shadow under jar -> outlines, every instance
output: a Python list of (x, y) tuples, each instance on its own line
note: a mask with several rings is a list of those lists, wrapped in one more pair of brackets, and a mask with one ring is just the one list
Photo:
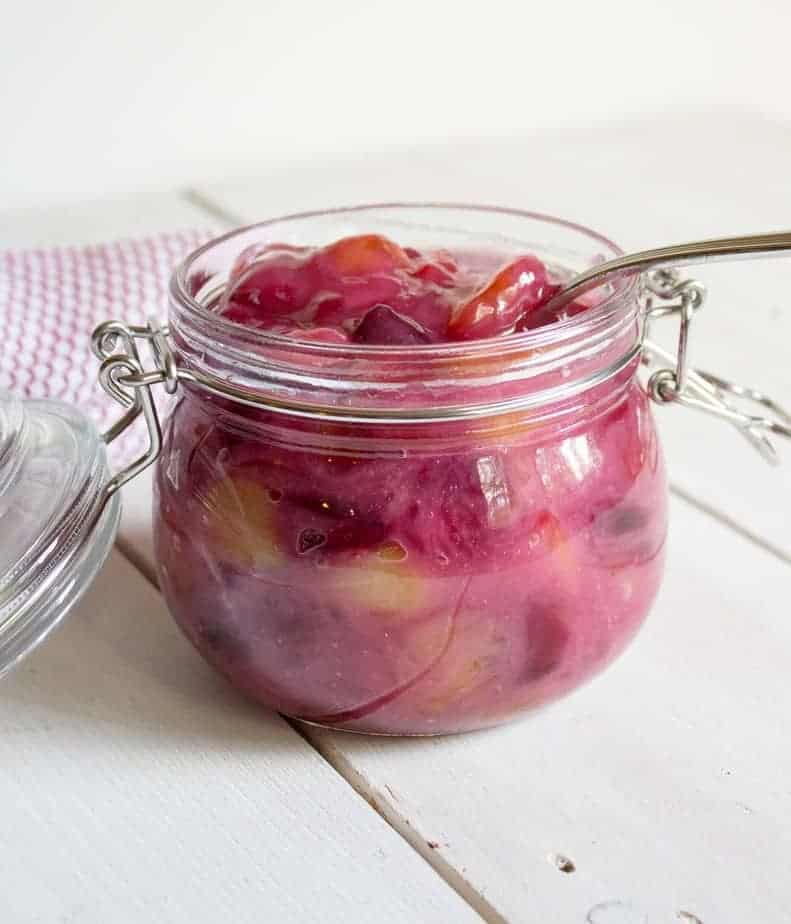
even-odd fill
[(247, 398), (238, 401), (186, 380), (168, 421), (155, 479), (155, 538), (161, 586), (177, 622), (202, 656), (251, 697), (282, 713), (326, 726), (382, 734), (455, 733), (500, 723), (571, 691), (621, 652), (647, 614), (661, 579), (666, 528), (666, 486), (662, 457), (646, 395), (637, 381), (643, 325), (636, 280), (620, 281), (586, 312), (540, 329), (487, 340), (402, 347), (308, 342), (236, 325), (212, 311), (241, 250), (269, 242), (322, 246), (347, 235), (375, 232), (412, 247), (509, 256), (531, 252), (558, 271), (577, 271), (620, 251), (594, 232), (554, 219), (515, 211), (449, 206), (373, 206), (275, 220), (232, 233), (195, 252), (175, 274), (171, 290), (170, 329), (180, 369), (235, 385)]

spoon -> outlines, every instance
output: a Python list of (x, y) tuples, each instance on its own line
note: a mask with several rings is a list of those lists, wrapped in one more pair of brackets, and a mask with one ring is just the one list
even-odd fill
[(697, 264), (734, 258), (779, 255), (791, 252), (791, 231), (777, 232), (708, 240), (667, 246), (621, 256), (599, 264), (574, 276), (545, 306), (551, 310), (562, 306), (587, 291), (600, 285), (607, 279), (617, 276), (627, 276), (653, 269), (684, 264)]

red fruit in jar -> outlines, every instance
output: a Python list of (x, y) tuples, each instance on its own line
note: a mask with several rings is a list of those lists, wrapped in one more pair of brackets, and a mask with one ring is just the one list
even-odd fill
[(520, 683), (529, 684), (550, 673), (561, 663), (564, 652), (569, 641), (569, 628), (563, 620), (549, 608), (536, 608), (527, 614), (526, 619), (527, 623), (525, 661), (523, 670), (519, 679)]
[[(492, 254), (469, 254), (464, 258), (441, 250), (430, 253), (402, 247), (380, 234), (349, 236), (320, 249), (285, 245), (252, 246), (241, 254), (230, 276), (230, 289), (220, 302), (219, 311), (235, 323), (270, 330), (300, 339), (314, 339), (308, 332), (315, 328), (339, 331), (341, 343), (350, 337), (357, 343), (409, 346), (424, 342), (482, 339), (538, 327), (586, 310), (592, 302), (583, 299), (563, 308), (559, 314), (541, 309), (560, 287), (550, 280), (545, 265), (534, 255), (524, 255), (493, 271), (498, 265)], [(331, 336), (317, 334), (314, 338), (331, 342)]]
[(385, 305), (379, 304), (370, 309), (355, 330), (351, 340), (357, 343), (376, 345), (402, 345), (406, 346), (427, 343), (432, 339), (429, 333), (415, 321), (397, 312)]
[(505, 266), (474, 295), (457, 307), (449, 324), (448, 332), (451, 339), (460, 340), (482, 339), (506, 333), (512, 330), (519, 319), (544, 303), (557, 288), (548, 283), (546, 269), (543, 263), (534, 256), (526, 256), (517, 259)]
[(309, 249), (303, 246), (297, 246), (281, 243), (271, 243), (267, 244), (253, 244), (245, 248), (237, 257), (229, 274), (229, 284), (233, 284), (239, 281), (258, 261), (267, 259), (278, 253), (303, 254)]
[(312, 295), (312, 286), (310, 278), (305, 272), (305, 260), (302, 254), (291, 251), (273, 250), (257, 260), (235, 285), (222, 312), (231, 321), (259, 326), (286, 318), (298, 319), (299, 312), (306, 306)]
[(317, 256), (322, 266), (341, 276), (365, 276), (376, 273), (391, 272), (396, 269), (409, 267), (410, 263), (409, 255), (399, 246), (384, 236), (373, 234), (367, 234), (342, 239), (318, 251)]
[(456, 274), (458, 270), (458, 264), (450, 254), (443, 252), (434, 253), (433, 259), (425, 259), (416, 251), (411, 251), (410, 256), (414, 255), (417, 261), (423, 260), (422, 265), (412, 271), (411, 275), (416, 278), (442, 287), (452, 287), (456, 282)]
[[(665, 527), (661, 463), (642, 391), (619, 391), (613, 384), (611, 400), (547, 418), (531, 407), (468, 426), (430, 419), (417, 427), (282, 416), (186, 394), (159, 470), (158, 554), (164, 586), (181, 625), (208, 659), (251, 695), (288, 714), (357, 730), (419, 733), (460, 730), (500, 721), (578, 685), (626, 642), (646, 611), (659, 574)], [(404, 249), (380, 235), (358, 235), (321, 248), (255, 247), (238, 259), (227, 299), (217, 307), (232, 320), (291, 338), (343, 345), (342, 350), (277, 345), (277, 358), (320, 369), (324, 375), (365, 372), (361, 344), (411, 346), (492, 337), (555, 322), (599, 303), (587, 296), (556, 313), (545, 310), (558, 280), (536, 257)], [(485, 395), (493, 402), (514, 397), (511, 382), (500, 387), (501, 350), (451, 349), (417, 385), (419, 409), (432, 409), (440, 398), (461, 405), (468, 401), (467, 380), (492, 382)], [(408, 379), (412, 368), (399, 355), (390, 367)], [(351, 388), (338, 399), (354, 405)]]
[(486, 453), (416, 461), (411, 470), (409, 484), (398, 484), (396, 474), (391, 482), (398, 485), (389, 510), (403, 539), (442, 572), (452, 574), (465, 573), (477, 563), (508, 560), (523, 546), (527, 548), (527, 539), (537, 512), (522, 503), (518, 484), (511, 483), (501, 455)]
[(312, 305), (312, 323), (324, 326), (335, 326), (344, 330), (353, 330), (368, 310), (378, 303), (394, 304), (401, 294), (403, 284), (397, 279), (388, 275), (376, 275), (365, 279), (358, 277), (350, 277), (340, 281), (321, 283), (326, 286), (335, 285), (337, 290), (331, 293), (326, 290), (316, 298)]
[(442, 290), (430, 284), (427, 291), (411, 292), (405, 293), (393, 300), (391, 305), (399, 314), (412, 320), (427, 333), (430, 342), (444, 342), (447, 338), (447, 325), (451, 314), (453, 290)]

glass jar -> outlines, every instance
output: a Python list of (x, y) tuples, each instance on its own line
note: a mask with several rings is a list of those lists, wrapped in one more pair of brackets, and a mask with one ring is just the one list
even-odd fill
[(491, 340), (411, 347), (353, 346), (294, 340), (233, 324), (211, 310), (239, 253), (254, 243), (324, 244), (350, 234), (376, 232), (417, 248), (534, 253), (547, 263), (577, 272), (621, 252), (614, 244), (587, 229), (554, 219), (515, 211), (451, 206), (377, 206), (284, 218), (234, 232), (196, 251), (172, 277), (169, 328), (181, 385), (156, 464), (154, 510), (156, 554), (162, 590), (178, 624), (205, 659), (251, 697), (285, 714), (322, 725), (381, 734), (452, 733), (496, 724), (556, 698), (582, 684), (623, 650), (646, 616), (661, 580), (667, 504), (664, 465), (646, 394), (637, 379), (643, 335), (640, 283), (635, 277), (612, 284), (604, 301), (584, 313), (538, 330)]
[[(283, 218), (231, 233), (194, 252), (172, 276), (169, 330), (152, 319), (144, 327), (108, 320), (92, 334), (101, 384), (126, 410), (103, 434), (79, 410), (56, 401), (20, 400), (0, 391), (0, 675), (34, 649), (74, 605), (100, 568), (117, 534), (121, 486), (156, 461), (154, 519), (161, 584), (175, 617), (200, 652), (238, 687), (269, 706), (307, 721), (362, 732), (418, 735), (466, 730), (501, 722), (573, 689), (619, 653), (644, 619), (661, 579), (666, 522), (664, 467), (647, 400), (702, 410), (732, 424), (768, 462), (778, 461), (770, 436), (791, 437), (791, 415), (769, 396), (688, 365), (688, 329), (705, 296), (699, 283), (663, 268), (600, 286), (585, 311), (533, 331), (487, 340), (404, 347), (365, 346), (291, 339), (233, 324), (213, 310), (241, 250), (270, 243), (323, 245), (354, 233), (380, 232), (408, 245), (511, 256), (532, 251), (557, 274), (578, 272), (620, 253), (609, 240), (578, 226), (536, 214), (471, 206), (371, 206)], [(120, 471), (111, 473), (105, 447), (143, 417), (149, 447)], [(646, 338), (646, 324), (662, 317), (678, 319), (678, 351), (670, 353)], [(163, 438), (155, 393), (177, 395)], [(655, 367), (643, 386), (636, 375), (641, 364)], [(766, 252), (789, 248), (784, 234)]]

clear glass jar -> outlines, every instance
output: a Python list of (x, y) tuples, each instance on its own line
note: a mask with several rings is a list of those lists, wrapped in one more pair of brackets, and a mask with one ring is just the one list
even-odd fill
[[(538, 254), (544, 261), (577, 271), (620, 252), (615, 245), (589, 230), (547, 217), (512, 211), (450, 206), (376, 206), (275, 220), (229, 234), (194, 253), (172, 278), (169, 327), (182, 383), (156, 466), (154, 511), (156, 552), (163, 593), (177, 622), (203, 657), (248, 695), (283, 713), (323, 725), (370, 733), (417, 734), (456, 732), (497, 724), (578, 687), (619, 653), (642, 624), (661, 581), (666, 526), (666, 487), (662, 457), (647, 399), (636, 378), (642, 339), (639, 281), (621, 280), (602, 303), (579, 316), (541, 329), (498, 339), (405, 348), (300, 342), (230, 323), (210, 310), (238, 254), (249, 245), (270, 242), (322, 245), (349, 234), (377, 232), (410, 246)], [(235, 398), (204, 387), (207, 379), (233, 386)]]

